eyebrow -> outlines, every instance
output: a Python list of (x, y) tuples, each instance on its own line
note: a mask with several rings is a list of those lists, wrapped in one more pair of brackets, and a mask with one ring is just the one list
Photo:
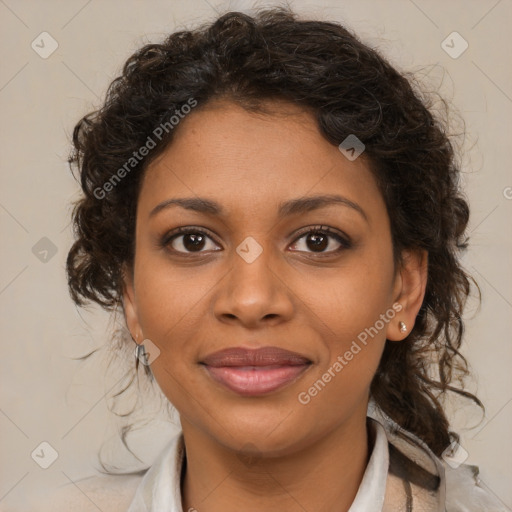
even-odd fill
[[(337, 204), (348, 207), (356, 211), (368, 222), (368, 218), (361, 206), (345, 197), (333, 194), (304, 197), (287, 201), (280, 204), (278, 210), (278, 217), (282, 218), (293, 215), (310, 212), (330, 205)], [(196, 197), (194, 198), (175, 198), (166, 200), (160, 203), (150, 211), (149, 217), (154, 217), (157, 213), (174, 206), (179, 206), (185, 209), (195, 211), (201, 213), (222, 216), (225, 212), (220, 204), (206, 198)]]

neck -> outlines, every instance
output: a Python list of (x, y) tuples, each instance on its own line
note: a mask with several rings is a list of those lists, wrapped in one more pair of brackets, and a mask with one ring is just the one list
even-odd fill
[(316, 510), (324, 512), (347, 512), (355, 497), (364, 474), (371, 450), (366, 425), (366, 410), (364, 415), (354, 417), (306, 448), (278, 457), (271, 457), (243, 455), (222, 445), (182, 420), (187, 460), (182, 482), (182, 502), (184, 511), (217, 512), (231, 512), (243, 510), (249, 512), (264, 510), (270, 512)]

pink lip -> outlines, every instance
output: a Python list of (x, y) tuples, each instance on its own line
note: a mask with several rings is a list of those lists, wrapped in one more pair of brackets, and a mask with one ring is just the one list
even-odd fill
[(275, 347), (265, 347), (258, 349), (232, 348), (213, 353), (206, 357), (202, 362), (211, 377), (233, 391), (246, 396), (253, 396), (268, 393), (278, 389), (294, 380), (309, 367), (311, 361), (300, 354)]

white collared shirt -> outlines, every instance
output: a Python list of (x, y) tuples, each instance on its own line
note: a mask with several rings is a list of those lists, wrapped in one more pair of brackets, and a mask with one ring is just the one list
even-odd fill
[[(454, 468), (438, 457), (415, 435), (403, 429), (372, 402), (368, 406), (369, 430), (374, 435), (372, 452), (357, 493), (348, 512), (505, 512), (509, 510), (499, 499), (487, 491), (478, 478), (478, 466), (462, 464)], [(26, 505), (19, 508), (9, 508), (8, 512), (70, 512), (88, 512), (91, 508), (91, 501), (98, 509), (113, 512), (182, 512), (180, 481), (185, 454), (182, 433), (171, 439), (149, 469), (142, 476), (128, 475), (89, 477), (68, 484), (43, 496), (34, 496)], [(6, 510), (0, 502), (0, 511)]]
[[(138, 488), (127, 512), (183, 512), (181, 500), (180, 480), (184, 457), (183, 438), (181, 433), (171, 440), (152, 466), (144, 476)], [(383, 507), (389, 463), (389, 456), (388, 443), (384, 427), (376, 421), (370, 421), (369, 425), (373, 430), (375, 442), (362, 480), (355, 498), (348, 512), (380, 512)]]

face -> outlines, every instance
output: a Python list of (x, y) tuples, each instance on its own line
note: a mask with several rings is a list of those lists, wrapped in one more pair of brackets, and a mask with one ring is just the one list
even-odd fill
[[(394, 267), (390, 226), (386, 206), (363, 155), (352, 161), (322, 137), (312, 116), (291, 104), (272, 103), (272, 114), (253, 114), (232, 103), (217, 102), (189, 114), (181, 123), (173, 142), (147, 169), (138, 199), (134, 269), (126, 273), (124, 308), (132, 336), (159, 350), (150, 367), (161, 389), (180, 414), (185, 436), (200, 433), (235, 451), (250, 443), (263, 453), (285, 454), (304, 447), (365, 417), (370, 383), (379, 363), (386, 338), (397, 341), (407, 336), (398, 329), (400, 319), (411, 327), (422, 300), (424, 276), (419, 260), (400, 271)], [(173, 199), (189, 200), (178, 205)]]

